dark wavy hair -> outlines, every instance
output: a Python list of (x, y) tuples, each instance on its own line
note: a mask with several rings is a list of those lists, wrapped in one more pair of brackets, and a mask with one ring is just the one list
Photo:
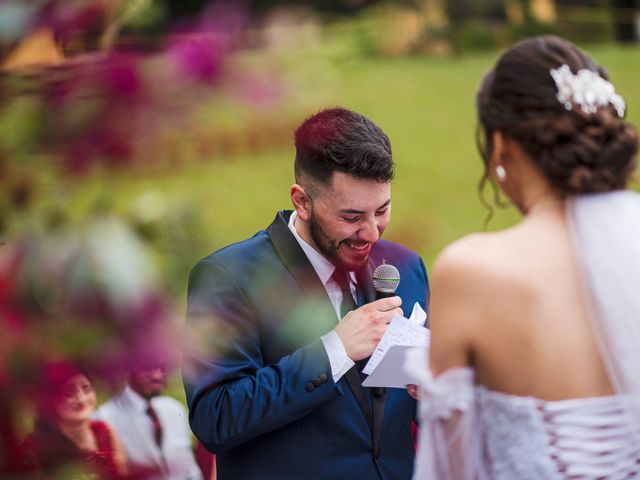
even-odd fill
[(584, 113), (579, 105), (568, 111), (557, 98), (557, 87), (549, 71), (566, 64), (574, 74), (583, 69), (592, 70), (608, 81), (608, 73), (576, 46), (556, 36), (542, 36), (526, 40), (513, 46), (502, 55), (493, 69), (486, 74), (477, 93), (478, 128), (477, 135), (478, 147), (485, 164), (485, 172), (480, 184), (480, 192), (489, 178), (488, 166), (492, 148), (492, 133), (498, 130), (519, 143), (555, 189), (563, 195), (603, 192), (625, 188), (636, 167), (636, 156), (638, 149), (638, 133), (634, 126), (618, 116), (612, 105), (599, 107), (595, 113)]
[(294, 165), (297, 182), (305, 177), (315, 183), (326, 185), (331, 179), (333, 172), (337, 171), (353, 175), (359, 178), (375, 180), (379, 182), (386, 182), (392, 180), (394, 175), (394, 166), (389, 138), (375, 123), (361, 114), (342, 108), (331, 108), (319, 112), (305, 120), (295, 132), (296, 155)]
[(57, 405), (64, 392), (65, 383), (77, 375), (83, 375), (93, 384), (91, 375), (84, 366), (64, 360), (51, 362), (43, 367), (38, 380), (38, 389), (35, 395), (36, 407), (33, 432), (23, 448), (25, 458), (21, 461), (30, 469), (41, 469), (45, 471), (54, 471), (56, 467), (68, 463), (82, 460), (83, 454), (73, 442), (63, 434), (58, 425)]

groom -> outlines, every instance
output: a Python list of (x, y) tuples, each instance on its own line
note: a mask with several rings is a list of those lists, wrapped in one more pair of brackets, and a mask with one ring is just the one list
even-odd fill
[[(184, 376), (191, 426), (198, 439), (218, 457), (218, 479), (403, 479), (412, 477), (414, 451), (410, 430), (416, 403), (403, 389), (375, 390), (363, 387), (360, 371), (396, 313), (410, 313), (416, 301), (425, 309), (428, 285), (424, 263), (413, 251), (379, 238), (390, 221), (391, 205), (390, 189), (394, 166), (387, 135), (365, 116), (337, 107), (311, 116), (296, 131), (295, 183), (290, 190), (294, 211), (279, 211), (271, 225), (251, 238), (226, 247), (199, 261), (191, 272), (188, 291), (187, 335), (194, 340), (185, 353)], [(372, 281), (372, 269), (384, 262), (397, 266), (402, 278), (396, 296), (376, 301)]]

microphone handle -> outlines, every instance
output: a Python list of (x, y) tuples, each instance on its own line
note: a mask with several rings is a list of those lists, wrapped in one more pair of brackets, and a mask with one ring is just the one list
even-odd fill
[(371, 387), (372, 393), (375, 397), (380, 397), (386, 394), (386, 388), (384, 387)]
[(384, 291), (376, 290), (376, 300), (377, 300), (385, 298), (389, 298), (395, 296), (395, 292)]
[[(376, 290), (376, 300), (385, 298), (389, 298), (395, 296), (395, 292)], [(376, 397), (383, 397), (386, 393), (386, 388), (382, 387), (372, 387), (372, 394)]]

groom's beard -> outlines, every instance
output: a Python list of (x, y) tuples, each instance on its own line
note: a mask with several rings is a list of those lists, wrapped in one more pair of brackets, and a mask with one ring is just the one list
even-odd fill
[(329, 261), (338, 268), (348, 271), (356, 271), (363, 267), (368, 262), (369, 256), (367, 256), (358, 262), (351, 262), (346, 260), (340, 253), (340, 248), (346, 241), (355, 241), (349, 238), (340, 240), (334, 239), (329, 236), (323, 228), (320, 222), (311, 210), (309, 214), (309, 232), (312, 239), (321, 254)]

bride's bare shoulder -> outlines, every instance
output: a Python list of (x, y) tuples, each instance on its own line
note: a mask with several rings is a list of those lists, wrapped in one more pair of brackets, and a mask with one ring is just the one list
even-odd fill
[(476, 266), (487, 262), (491, 263), (506, 253), (504, 248), (511, 250), (515, 245), (516, 237), (512, 230), (503, 230), (505, 231), (482, 233), (474, 233), (461, 238), (448, 245), (439, 256), (439, 260), (446, 263), (456, 264), (460, 262), (464, 264), (471, 262)]
[(440, 277), (451, 277), (457, 281), (480, 279), (485, 282), (491, 277), (497, 277), (510, 276), (509, 272), (522, 254), (520, 236), (515, 230), (511, 229), (498, 232), (482, 233), (475, 233), (464, 237), (452, 243), (443, 250), (436, 260), (433, 275)]

